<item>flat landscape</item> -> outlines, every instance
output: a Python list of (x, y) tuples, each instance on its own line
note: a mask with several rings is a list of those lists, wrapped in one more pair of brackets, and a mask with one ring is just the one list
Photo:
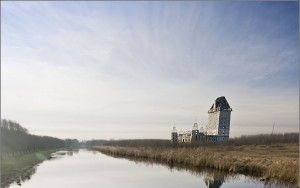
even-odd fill
[(211, 1), (207, 0), (193, 1), (147, 1), (1, 1), (1, 80), (0, 167), (0, 188), (193, 188), (300, 188), (299, 161), (299, 64), (300, 60), (299, 29), (299, 1)]

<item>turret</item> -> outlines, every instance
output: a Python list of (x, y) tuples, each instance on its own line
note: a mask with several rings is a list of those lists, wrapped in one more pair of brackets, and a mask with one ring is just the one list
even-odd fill
[(196, 141), (198, 138), (199, 133), (198, 124), (196, 123), (194, 123), (192, 131), (192, 141)]
[(174, 125), (171, 135), (171, 141), (174, 142), (178, 142), (178, 134), (175, 126)]

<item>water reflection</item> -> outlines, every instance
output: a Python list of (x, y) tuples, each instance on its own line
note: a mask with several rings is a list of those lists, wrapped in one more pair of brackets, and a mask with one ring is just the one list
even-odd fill
[[(167, 164), (166, 164), (158, 163), (163, 166), (169, 167), (170, 171), (176, 170), (177, 171), (183, 171), (181, 170), (187, 171), (192, 174), (198, 176), (203, 177), (203, 180), (207, 188), (217, 188), (221, 187), (224, 182), (228, 179), (230, 178), (231, 180), (235, 179), (235, 176), (233, 175), (229, 175), (223, 172), (218, 171), (214, 170), (206, 169), (202, 169), (200, 170), (195, 168), (191, 168), (181, 165)], [(151, 161), (152, 162), (138, 160), (138, 162), (140, 162), (152, 165), (156, 165), (158, 164), (157, 162)], [(133, 161), (135, 160), (133, 159), (129, 159)]]
[[(264, 183), (248, 177), (240, 175), (236, 175), (226, 174), (218, 171), (203, 169), (203, 170), (187, 168), (179, 165), (158, 163), (153, 161), (111, 157), (96, 151), (79, 150), (81, 151), (61, 151), (53, 154), (51, 160), (44, 162), (36, 168), (32, 168), (30, 172), (23, 176), (12, 185), (11, 188), (17, 188), (21, 184), (21, 188), (41, 188), (66, 187), (79, 188), (83, 187), (132, 188), (142, 188), (188, 187), (192, 188), (207, 187), (211, 188), (242, 187), (267, 187)], [(273, 185), (269, 187), (283, 187)]]
[(73, 154), (76, 154), (80, 151), (78, 150), (70, 150), (65, 153), (69, 156), (73, 156)]
[[(199, 177), (203, 177), (203, 180), (207, 188), (217, 188), (221, 187), (223, 183), (227, 180), (231, 180), (231, 181), (238, 178), (238, 175), (225, 173), (221, 171), (217, 171), (212, 169), (201, 169), (193, 167), (188, 167), (184, 165), (177, 164), (171, 163), (165, 163), (159, 162), (149, 159), (140, 159), (134, 158), (128, 157), (130, 158), (126, 158), (126, 159), (135, 163), (136, 164), (142, 163), (150, 166), (159, 165), (163, 166), (167, 168), (172, 172), (173, 171), (187, 171), (191, 174)], [(114, 156), (110, 156), (114, 158), (125, 159), (122, 157)], [(98, 151), (93, 151), (94, 154), (98, 153), (96, 152)]]
[(31, 176), (35, 173), (36, 173), (36, 168), (37, 166), (32, 167), (34, 168), (30, 168), (21, 173), (16, 179), (17, 180), (15, 180), (18, 185), (22, 185), (20, 184), (25, 181), (30, 180)]
[(224, 176), (225, 178), (224, 174), (216, 172), (211, 175), (208, 175), (204, 177), (204, 181), (207, 187), (210, 188), (217, 188), (221, 187), (221, 186), (225, 180)]
[[(39, 165), (40, 164), (38, 164), (34, 166), (26, 169), (24, 169), (21, 171), (19, 171), (17, 177), (6, 180), (8, 183), (9, 184), (15, 183), (20, 186), (21, 186), (23, 182), (30, 180), (31, 178), (36, 172)], [(48, 159), (49, 161), (56, 160), (57, 160), (64, 156), (64, 155), (73, 156), (73, 154), (75, 154), (79, 152), (79, 150), (69, 150), (67, 151), (60, 151), (52, 153), (49, 159)], [(8, 187), (9, 185), (8, 186), (2, 185), (0, 186), (3, 187)]]

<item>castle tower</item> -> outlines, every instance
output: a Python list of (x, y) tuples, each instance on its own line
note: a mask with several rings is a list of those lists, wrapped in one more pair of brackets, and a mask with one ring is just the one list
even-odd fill
[(229, 136), (230, 126), (230, 122), (231, 112), (232, 110), (229, 105), (225, 97), (221, 96), (222, 97), (217, 98), (212, 106), (208, 112), (209, 116), (207, 130), (207, 134), (210, 135), (216, 135), (222, 137), (221, 141), (222, 140), (228, 140)]
[(174, 125), (171, 135), (171, 141), (174, 142), (178, 142), (178, 134), (175, 126)]

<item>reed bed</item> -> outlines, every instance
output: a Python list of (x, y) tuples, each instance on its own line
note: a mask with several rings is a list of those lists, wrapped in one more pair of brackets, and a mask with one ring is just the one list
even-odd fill
[(209, 168), (231, 173), (236, 173), (255, 176), (256, 177), (261, 177), (266, 180), (276, 180), (287, 183), (297, 184), (299, 180), (299, 144), (292, 144), (259, 145), (229, 146), (220, 145), (212, 146), (205, 146), (193, 148), (191, 147), (131, 147), (117, 146), (95, 146), (92, 148), (106, 154), (114, 156), (123, 157), (154, 160), (172, 165), (176, 164), (198, 169)]

